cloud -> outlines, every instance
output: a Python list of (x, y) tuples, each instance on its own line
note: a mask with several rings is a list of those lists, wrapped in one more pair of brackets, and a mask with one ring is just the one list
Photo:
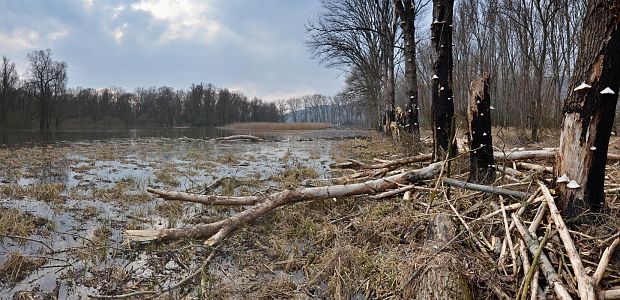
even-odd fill
[(206, 42), (211, 42), (230, 31), (224, 25), (214, 19), (213, 14), (214, 8), (211, 1), (201, 0), (142, 0), (131, 5), (132, 10), (146, 12), (155, 20), (166, 24), (166, 28), (160, 37), (160, 42), (164, 43), (175, 40), (184, 39), (188, 40), (195, 39), (203, 40)]
[(255, 82), (245, 82), (234, 84), (229, 86), (229, 90), (234, 91), (238, 91), (242, 93), (246, 96), (250, 98), (257, 97), (263, 100), (268, 101), (274, 101), (283, 99), (287, 99), (299, 97), (306, 95), (310, 95), (320, 93), (316, 90), (311, 88), (306, 87), (302, 87), (283, 89), (270, 89), (267, 91), (260, 86), (264, 86)]
[(13, 53), (28, 50), (39, 47), (44, 47), (67, 35), (69, 31), (67, 28), (59, 28), (54, 31), (46, 33), (41, 33), (33, 29), (27, 28), (19, 28), (9, 32), (0, 32), (0, 48)]

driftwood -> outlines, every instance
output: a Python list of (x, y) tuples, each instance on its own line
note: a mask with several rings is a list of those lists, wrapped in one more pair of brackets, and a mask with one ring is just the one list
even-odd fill
[(429, 261), (419, 265), (418, 269), (413, 272), (403, 290), (403, 299), (457, 299), (468, 300), (473, 299), (473, 294), (469, 283), (464, 273), (464, 269), (461, 259), (450, 252), (450, 244), (457, 238), (455, 225), (448, 216), (442, 214), (438, 214), (427, 227), (427, 238), (425, 242), (424, 248), (434, 250), (428, 257), (430, 257)]
[(215, 138), (214, 140), (217, 141), (235, 141), (239, 140), (252, 141), (265, 141), (265, 140), (259, 137), (254, 136), (250, 135), (233, 135), (231, 136)]
[[(207, 224), (201, 224), (185, 228), (134, 230), (125, 230), (125, 238), (129, 241), (150, 241), (155, 240), (164, 241), (185, 238), (207, 239), (206, 244), (213, 245), (217, 244), (230, 233), (242, 225), (254, 221), (280, 206), (299, 202), (310, 201), (364, 194), (373, 194), (390, 189), (396, 188), (402, 184), (410, 184), (435, 177), (439, 173), (442, 163), (438, 162), (423, 168), (406, 173), (360, 183), (319, 187), (302, 188), (287, 190), (262, 197), (255, 205), (237, 214), (222, 220)], [(218, 203), (221, 197), (213, 196), (209, 201)], [(192, 196), (184, 195), (185, 198), (198, 199), (201, 195)], [(156, 193), (160, 195), (166, 196), (170, 199), (170, 193)], [(226, 202), (232, 197), (225, 197)], [(241, 201), (242, 197), (234, 198)], [(190, 201), (195, 202), (203, 203), (198, 201)]]

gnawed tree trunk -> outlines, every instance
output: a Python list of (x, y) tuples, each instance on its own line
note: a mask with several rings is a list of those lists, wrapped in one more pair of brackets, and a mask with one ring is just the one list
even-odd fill
[(490, 108), (489, 79), (488, 75), (484, 75), (483, 77), (472, 82), (470, 87), (469, 100), (469, 108), (467, 114), (468, 126), (470, 142), (470, 170), (468, 182), (487, 183), (492, 182), (495, 178), (495, 165), (492, 144)]
[(420, 140), (419, 123), (418, 90), (417, 77), (416, 54), (415, 27), (415, 0), (395, 0), (395, 9), (401, 21), (401, 26), (403, 31), (405, 46), (404, 45), (405, 61), (405, 78), (408, 90), (408, 101), (405, 109), (406, 123), (406, 130), (413, 135), (414, 143), (418, 144)]
[(574, 217), (590, 211), (598, 211), (604, 204), (604, 176), (608, 145), (613, 124), (620, 80), (620, 32), (619, 28), (620, 0), (609, 1), (601, 0), (588, 1), (587, 11), (584, 19), (579, 53), (569, 93), (563, 107), (564, 114), (559, 151), (556, 165), (558, 178), (565, 173), (568, 177), (568, 183), (558, 183), (555, 189), (559, 192), (558, 205), (564, 216)]
[(438, 214), (427, 227), (427, 239), (425, 243), (425, 249), (429, 249), (429, 251), (441, 251), (438, 253), (430, 253), (428, 262), (420, 264), (406, 284), (403, 291), (403, 299), (457, 299), (468, 300), (473, 299), (473, 295), (470, 284), (464, 275), (461, 259), (457, 256), (449, 252), (450, 248), (449, 244), (454, 240), (456, 230), (455, 226), (448, 216), (442, 214)]
[(434, 145), (433, 157), (435, 161), (444, 159), (448, 153), (450, 143), (453, 137), (451, 135), (453, 123), (454, 108), (452, 86), (452, 71), (453, 67), (452, 46), (452, 38), (453, 8), (454, 0), (433, 0), (433, 21), (431, 25), (431, 38), (433, 53), (433, 62), (432, 87), (432, 117)]

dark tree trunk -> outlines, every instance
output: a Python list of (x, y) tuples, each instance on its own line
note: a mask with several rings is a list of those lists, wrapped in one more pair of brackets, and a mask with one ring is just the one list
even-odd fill
[(470, 165), (469, 182), (486, 183), (492, 182), (495, 178), (495, 167), (492, 144), (490, 104), (489, 81), (488, 75), (484, 75), (483, 77), (472, 82), (470, 86), (469, 103), (469, 107), (467, 115), (470, 144)]
[(566, 183), (558, 183), (556, 189), (559, 193), (558, 206), (564, 215), (570, 217), (579, 216), (589, 211), (598, 211), (604, 204), (604, 184), (605, 166), (609, 141), (615, 115), (614, 115), (620, 83), (620, 40), (619, 20), (620, 12), (620, 1), (593, 0), (588, 2), (587, 10), (584, 20), (580, 43), (580, 49), (568, 96), (563, 107), (564, 114), (558, 158), (556, 163), (558, 176), (566, 174), (570, 180)]
[(432, 117), (434, 144), (433, 159), (438, 160), (445, 159), (452, 141), (451, 132), (453, 135), (452, 124), (453, 122), (454, 108), (452, 86), (452, 71), (453, 67), (452, 46), (452, 36), (453, 8), (454, 0), (433, 0), (433, 21), (431, 25), (431, 39), (433, 52), (432, 103)]
[(418, 255), (424, 258), (429, 257), (428, 261), (418, 263), (418, 267), (409, 279), (403, 290), (403, 299), (442, 299), (469, 300), (473, 299), (473, 294), (467, 278), (464, 274), (464, 269), (460, 258), (450, 252), (451, 248), (446, 246), (455, 236), (456, 229), (449, 217), (443, 214), (438, 214), (427, 227), (427, 239), (425, 243), (425, 251), (435, 251), (437, 249), (447, 248), (439, 253), (429, 253), (429, 255)]
[(416, 48), (415, 33), (415, 0), (395, 0), (395, 8), (398, 15), (401, 20), (401, 26), (403, 30), (405, 45), (405, 75), (409, 98), (405, 110), (406, 122), (405, 126), (407, 131), (413, 135), (414, 143), (418, 144), (420, 140), (419, 123), (418, 91), (417, 76)]

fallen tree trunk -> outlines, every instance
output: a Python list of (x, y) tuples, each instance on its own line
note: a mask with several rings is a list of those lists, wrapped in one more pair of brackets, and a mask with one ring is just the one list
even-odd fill
[[(242, 225), (254, 221), (280, 206), (299, 202), (319, 200), (365, 194), (373, 194), (390, 189), (396, 188), (401, 184), (410, 184), (436, 177), (442, 167), (442, 162), (437, 162), (423, 168), (406, 173), (368, 181), (362, 183), (306, 188), (287, 190), (262, 197), (255, 205), (241, 212), (226, 219), (207, 224), (201, 224), (184, 228), (163, 229), (129, 230), (125, 231), (125, 238), (130, 241), (150, 241), (154, 240), (165, 241), (186, 238), (207, 239), (206, 244), (215, 245), (230, 233)], [(214, 202), (230, 201), (230, 197), (212, 196), (209, 201)], [(157, 193), (155, 194), (166, 196), (170, 199), (171, 193)], [(241, 201), (245, 197), (236, 197), (235, 199)]]
[(265, 141), (262, 138), (250, 135), (234, 135), (230, 136), (217, 138), (213, 139), (216, 141), (233, 141), (237, 140), (256, 141)]
[(443, 182), (448, 185), (467, 189), (489, 193), (500, 195), (509, 196), (514, 197), (518, 199), (524, 199), (529, 197), (530, 195), (526, 193), (497, 187), (477, 184), (457, 180), (449, 178), (442, 178)]

